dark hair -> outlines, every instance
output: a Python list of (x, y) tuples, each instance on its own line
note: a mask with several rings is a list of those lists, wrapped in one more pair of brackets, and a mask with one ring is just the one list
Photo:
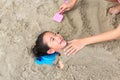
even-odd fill
[(35, 57), (39, 59), (41, 55), (42, 56), (47, 55), (47, 50), (49, 50), (50, 49), (47, 44), (44, 44), (43, 41), (43, 37), (45, 34), (46, 33), (50, 31), (45, 31), (39, 35), (36, 41), (36, 43), (32, 50), (33, 50), (33, 53)]

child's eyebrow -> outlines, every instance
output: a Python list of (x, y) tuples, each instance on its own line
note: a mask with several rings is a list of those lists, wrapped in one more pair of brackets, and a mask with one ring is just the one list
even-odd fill
[[(52, 42), (52, 38), (54, 37), (50, 36), (50, 42)], [(54, 33), (51, 34), (54, 35)]]
[(50, 37), (50, 44), (52, 41), (52, 37)]

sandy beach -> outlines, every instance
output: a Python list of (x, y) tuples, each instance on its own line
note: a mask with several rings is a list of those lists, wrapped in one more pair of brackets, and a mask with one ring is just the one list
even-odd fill
[(65, 66), (62, 70), (54, 66), (44, 65), (38, 65), (34, 63), (34, 60), (32, 56), (32, 52), (31, 49), (33, 46), (37, 37), (41, 32), (46, 31), (60, 32), (61, 36), (62, 34), (66, 40), (71, 40), (77, 38), (81, 38), (94, 35), (97, 34), (114, 29), (120, 22), (120, 14), (116, 15), (111, 15), (106, 12), (108, 8), (115, 5), (114, 3), (108, 2), (104, 0), (78, 0), (78, 1), (75, 7), (70, 11), (65, 13), (64, 16), (64, 20), (60, 23), (55, 22), (52, 18), (53, 18), (54, 14), (59, 11), (59, 7), (63, 2), (63, 0), (0, 0), (0, 80), (120, 80), (120, 39), (111, 41), (94, 44), (87, 46), (79, 51), (76, 55), (66, 56), (63, 54), (62, 58), (65, 65)]

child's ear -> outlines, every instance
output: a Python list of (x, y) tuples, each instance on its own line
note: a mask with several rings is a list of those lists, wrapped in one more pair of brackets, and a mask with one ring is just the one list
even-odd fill
[(54, 49), (50, 49), (46, 52), (49, 54), (51, 54), (55, 52), (55, 50)]

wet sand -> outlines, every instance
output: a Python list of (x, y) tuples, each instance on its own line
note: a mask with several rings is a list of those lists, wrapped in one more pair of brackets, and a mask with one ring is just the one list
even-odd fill
[(38, 35), (42, 32), (47, 30), (57, 32), (59, 31), (64, 37), (67, 40), (71, 40), (75, 38), (91, 36), (97, 34), (110, 30), (114, 29), (120, 22), (120, 14), (116, 16), (110, 14), (106, 15), (106, 11), (107, 9), (115, 4), (108, 2), (104, 0), (78, 0), (78, 2), (74, 9), (64, 14), (64, 20), (60, 23), (54, 22), (52, 19), (53, 15), (57, 12), (58, 12), (59, 6), (64, 2), (61, 0), (1, 0), (0, 3), (0, 80), (120, 80), (120, 40), (117, 40), (95, 44), (87, 46), (81, 50), (75, 55), (67, 56), (63, 55), (63, 60), (65, 65), (64, 69), (60, 70), (54, 66), (43, 65), (43, 66), (36, 65), (33, 60), (31, 49)]

